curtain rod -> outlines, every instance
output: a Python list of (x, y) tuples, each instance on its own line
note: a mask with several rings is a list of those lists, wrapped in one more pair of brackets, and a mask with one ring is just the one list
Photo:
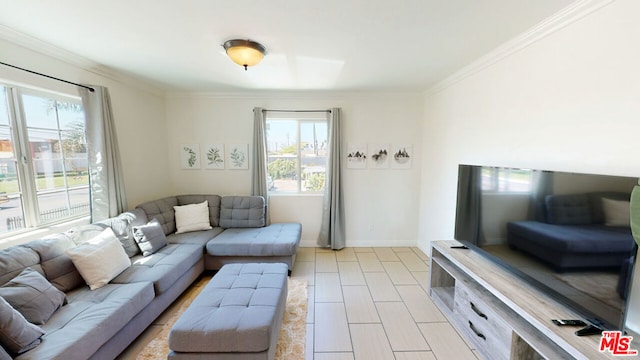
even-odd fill
[(313, 112), (322, 112), (331, 113), (331, 111), (330, 109), (324, 110), (287, 110), (267, 109), (262, 109), (263, 112), (292, 112), (296, 113), (298, 112), (302, 113)]
[(87, 89), (91, 92), (94, 92), (95, 90), (94, 88), (62, 79), (48, 75), (37, 72), (23, 68), (13, 65), (2, 62), (0, 62), (0, 64), (20, 70), (34, 74), (48, 78), (66, 83), (78, 86)]

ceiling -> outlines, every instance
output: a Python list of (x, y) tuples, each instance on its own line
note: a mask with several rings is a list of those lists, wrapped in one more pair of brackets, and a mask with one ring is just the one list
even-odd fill
[[(91, 0), (18, 0), (0, 0), (0, 25), (32, 40), (36, 39), (104, 66), (135, 76), (167, 91), (310, 90), (353, 91), (424, 91), (471, 62), (571, 4), (574, 0), (299, 0)], [(267, 55), (261, 63), (246, 70), (230, 61), (221, 46), (224, 41), (235, 38), (252, 39), (267, 47)]]

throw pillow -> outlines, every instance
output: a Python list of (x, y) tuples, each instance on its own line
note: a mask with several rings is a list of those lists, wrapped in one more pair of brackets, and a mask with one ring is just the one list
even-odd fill
[(83, 278), (92, 290), (102, 287), (108, 283), (114, 278), (128, 268), (131, 264), (130, 260), (110, 227), (97, 236), (75, 247), (65, 250)]
[(630, 226), (630, 201), (614, 200), (606, 198), (602, 198), (602, 203), (605, 220), (605, 225), (610, 226)]
[(66, 299), (65, 294), (52, 285), (46, 278), (36, 271), (30, 268), (25, 268), (19, 275), (0, 287), (0, 296), (4, 298), (12, 307), (18, 311), (31, 323), (40, 325), (45, 323), (57, 309), (63, 305)]
[(0, 344), (7, 350), (15, 355), (25, 352), (39, 345), (41, 341), (41, 336), (45, 333), (41, 328), (29, 322), (4, 299), (0, 296)]
[(148, 256), (156, 252), (160, 249), (167, 245), (167, 240), (163, 230), (160, 224), (156, 218), (154, 218), (145, 225), (133, 227), (133, 236), (137, 244), (141, 251), (143, 256)]
[(187, 232), (212, 229), (209, 217), (209, 212), (208, 201), (205, 201), (201, 203), (178, 206), (174, 206), (176, 226), (177, 228), (176, 234)]

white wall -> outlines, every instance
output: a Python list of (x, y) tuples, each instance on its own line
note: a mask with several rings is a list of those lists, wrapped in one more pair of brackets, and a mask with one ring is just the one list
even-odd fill
[[(170, 168), (169, 174), (172, 190), (175, 194), (182, 193), (212, 192), (224, 195), (249, 193), (251, 186), (251, 170), (181, 170), (179, 163), (179, 145), (186, 143), (196, 143), (202, 145), (209, 143), (252, 143), (253, 119), (252, 109), (256, 106), (272, 109), (325, 109), (341, 106), (345, 146), (349, 143), (409, 143), (413, 145), (415, 157), (412, 168), (407, 170), (343, 169), (344, 178), (347, 246), (415, 246), (417, 242), (418, 214), (418, 196), (420, 185), (421, 147), (422, 95), (415, 93), (379, 93), (365, 94), (315, 93), (240, 93), (236, 94), (167, 94), (166, 110), (169, 136), (168, 153)], [(302, 241), (304, 246), (315, 246), (321, 219), (322, 200), (320, 196), (307, 195), (301, 196), (282, 195), (273, 197), (270, 204), (272, 221), (300, 221), (303, 225)]]
[[(164, 112), (164, 98), (162, 93), (135, 80), (103, 70), (94, 70), (90, 68), (96, 64), (61, 53), (51, 56), (19, 46), (14, 43), (0, 39), (0, 53), (4, 62), (74, 82), (107, 86), (110, 92), (116, 128), (122, 159), (128, 205), (132, 207), (141, 202), (167, 195), (170, 187), (167, 175), (168, 162), (165, 155), (166, 151), (167, 135)], [(10, 82), (70, 94), (77, 95), (76, 87), (4, 66), (0, 66), (0, 81)], [(56, 51), (44, 47), (43, 50)], [(69, 60), (62, 61), (67, 56)]]
[[(426, 98), (423, 134), (423, 165), (419, 244), (422, 249), (428, 249), (430, 241), (453, 238), (457, 173), (458, 163), (498, 165), (632, 176), (640, 176), (640, 164), (637, 138), (640, 131), (640, 47), (636, 46), (640, 33), (640, 22), (636, 21), (640, 10), (640, 2), (633, 0), (617, 0), (573, 22), (558, 27), (556, 31), (516, 52)], [(640, 289), (637, 285), (634, 289), (634, 299), (640, 298)], [(636, 278), (640, 277), (640, 267), (636, 267)], [(635, 319), (640, 321), (640, 314), (634, 314)]]

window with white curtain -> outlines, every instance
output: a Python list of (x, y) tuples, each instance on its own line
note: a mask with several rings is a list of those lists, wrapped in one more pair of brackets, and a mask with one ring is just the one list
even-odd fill
[(267, 157), (267, 168), (268, 174), (267, 185), (269, 193), (323, 193), (325, 184), (327, 157), (327, 136), (328, 130), (327, 121), (324, 114), (319, 119), (317, 113), (313, 116), (301, 114), (293, 114), (289, 117), (284, 117), (279, 114), (266, 117)]
[(85, 131), (84, 111), (79, 97), (37, 91), (17, 86), (0, 84), (0, 236), (26, 229), (31, 229), (89, 215), (89, 186), (87, 145)]

